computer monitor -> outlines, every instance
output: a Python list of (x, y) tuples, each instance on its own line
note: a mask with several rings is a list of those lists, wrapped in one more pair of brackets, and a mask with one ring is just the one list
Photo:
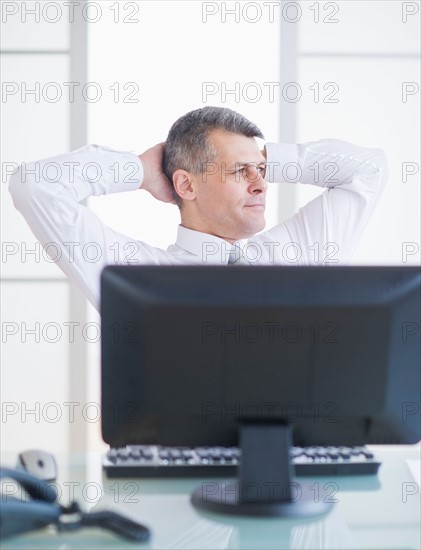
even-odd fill
[[(413, 443), (420, 441), (420, 271), (418, 267), (342, 266), (107, 266), (101, 276), (102, 358), (102, 438), (113, 447), (146, 444), (186, 446), (241, 446), (241, 461), (238, 480), (231, 485), (223, 482), (206, 493), (203, 485), (193, 495), (194, 504), (204, 509), (245, 514), (296, 516), (323, 513), (328, 505), (301, 491), (299, 500), (293, 498), (292, 472), (289, 459), (290, 435), (296, 445), (343, 445)], [(244, 492), (252, 483), (259, 487), (251, 500)]]

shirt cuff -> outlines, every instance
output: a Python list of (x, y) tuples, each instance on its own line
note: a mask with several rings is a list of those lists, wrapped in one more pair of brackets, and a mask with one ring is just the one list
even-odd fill
[(136, 190), (140, 188), (144, 175), (144, 171), (143, 166), (138, 156), (133, 151), (121, 151), (103, 146), (94, 145), (90, 147), (95, 148), (100, 160), (100, 164), (104, 164), (102, 173), (106, 175), (105, 179), (106, 187), (105, 193), (124, 192)]
[[(127, 165), (131, 167), (132, 176), (127, 178), (129, 180), (125, 183), (127, 184), (127, 188), (122, 189), (122, 191), (130, 191), (139, 189), (143, 183), (144, 175), (144, 168), (142, 163), (137, 154), (131, 152), (127, 152), (129, 153), (124, 153), (124, 157), (127, 158)], [(124, 188), (124, 181), (123, 186)]]
[[(297, 144), (283, 143), (266, 143), (265, 147), (266, 151), (266, 172), (265, 179), (269, 182), (277, 182), (279, 183), (291, 181), (291, 174), (296, 174), (299, 169), (299, 154)], [(292, 178), (295, 182), (296, 178)]]

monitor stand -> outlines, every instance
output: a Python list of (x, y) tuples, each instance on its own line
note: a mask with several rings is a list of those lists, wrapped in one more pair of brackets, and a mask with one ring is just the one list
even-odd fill
[(253, 516), (271, 516), (291, 518), (303, 518), (325, 514), (331, 509), (334, 501), (329, 497), (329, 493), (323, 493), (319, 483), (308, 484), (293, 480), (293, 467), (290, 461), (291, 433), (288, 423), (274, 422), (248, 422), (241, 425), (240, 432), (241, 461), (238, 480), (230, 480), (214, 482), (206, 481), (193, 492), (191, 499), (193, 504), (204, 511)]

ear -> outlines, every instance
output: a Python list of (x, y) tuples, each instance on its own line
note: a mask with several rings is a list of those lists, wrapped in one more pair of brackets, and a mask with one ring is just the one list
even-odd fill
[(193, 179), (191, 174), (185, 170), (181, 169), (177, 169), (173, 174), (173, 182), (174, 188), (181, 199), (186, 200), (193, 200), (196, 198), (196, 194), (195, 189), (193, 183)]

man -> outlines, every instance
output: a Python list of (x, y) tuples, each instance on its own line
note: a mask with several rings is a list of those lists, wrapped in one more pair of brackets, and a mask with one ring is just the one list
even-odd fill
[[(260, 151), (255, 137), (263, 138), (261, 131), (243, 116), (227, 108), (205, 107), (186, 114), (173, 124), (165, 144), (158, 144), (140, 155), (92, 145), (65, 155), (22, 166), (10, 179), (10, 189), (16, 208), (22, 213), (35, 235), (50, 254), (53, 249), (62, 270), (80, 286), (94, 306), (98, 308), (100, 273), (105, 265), (115, 263), (178, 265), (182, 264), (225, 265), (233, 263), (295, 265), (344, 263), (349, 260), (377, 203), (386, 180), (386, 160), (382, 150), (358, 147), (346, 142), (331, 139), (297, 145), (266, 143), (264, 152)], [(160, 201), (178, 203), (181, 218), (176, 243), (164, 251), (121, 234), (106, 225), (88, 208), (80, 203), (89, 196), (140, 189), (147, 191)], [(291, 218), (265, 232), (259, 233), (265, 226), (264, 216), (267, 186), (268, 182), (298, 182), (327, 188), (323, 194), (310, 202)], [(93, 261), (88, 252), (91, 246), (102, 252)], [(51, 168), (55, 176), (48, 176)]]

